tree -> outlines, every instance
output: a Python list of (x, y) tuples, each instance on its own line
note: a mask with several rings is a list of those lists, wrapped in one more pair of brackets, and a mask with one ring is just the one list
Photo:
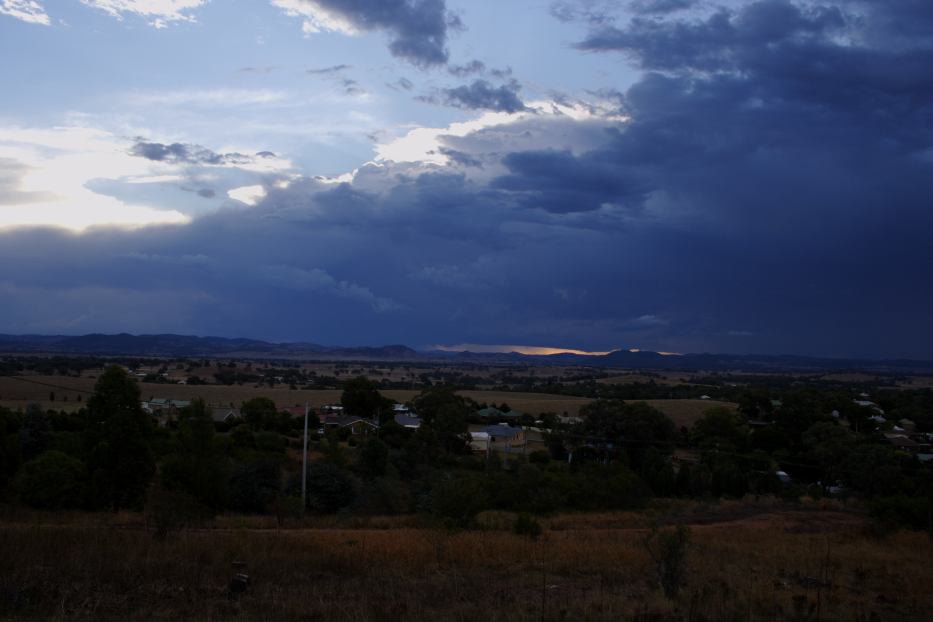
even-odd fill
[(240, 410), (241, 415), (248, 426), (254, 430), (258, 431), (275, 427), (278, 411), (276, 405), (270, 398), (264, 397), (255, 397), (243, 403)]
[(88, 464), (93, 488), (92, 492), (98, 504), (116, 510), (127, 507), (141, 507), (146, 490), (155, 472), (155, 463), (149, 444), (152, 431), (152, 421), (141, 409), (139, 387), (122, 367), (111, 366), (98, 379), (92, 396), (88, 401), (88, 412), (93, 424), (87, 436), (90, 447)]
[(744, 450), (748, 441), (749, 429), (743, 415), (731, 409), (723, 407), (718, 407), (706, 410), (704, 414), (694, 425), (691, 435), (693, 443), (702, 448), (711, 448), (715, 447), (729, 451), (739, 451)]
[(448, 405), (456, 405), (464, 408), (469, 412), (475, 409), (476, 404), (472, 400), (468, 400), (456, 394), (454, 388), (447, 386), (427, 388), (418, 396), (413, 401), (413, 405), (416, 411), (424, 422), (432, 423), (436, 417), (441, 408)]
[(373, 381), (365, 376), (357, 376), (343, 384), (343, 391), (340, 395), (340, 404), (343, 408), (344, 414), (367, 419), (371, 419), (377, 416), (382, 407), (382, 396)]
[(278, 459), (262, 457), (238, 463), (235, 468), (229, 484), (230, 490), (231, 504), (234, 509), (244, 512), (260, 513), (266, 511), (275, 498), (279, 495), (281, 488), (281, 465)]
[(30, 460), (46, 450), (49, 442), (50, 426), (49, 418), (38, 404), (32, 403), (27, 406), (19, 433), (21, 454), (24, 461)]
[(332, 513), (351, 504), (356, 496), (352, 480), (344, 471), (334, 464), (327, 462), (315, 462), (308, 465), (307, 478), (307, 508), (326, 513)]
[(807, 450), (807, 457), (815, 463), (819, 470), (819, 477), (825, 489), (834, 484), (841, 478), (843, 471), (843, 465), (846, 459), (852, 452), (855, 446), (855, 438), (852, 432), (834, 422), (820, 422), (811, 426), (803, 433), (802, 438), (804, 446)]
[(632, 466), (639, 470), (649, 447), (663, 453), (672, 453), (677, 434), (676, 425), (663, 413), (643, 402), (628, 404), (620, 400), (607, 400), (599, 399), (581, 408), (580, 413), (585, 420), (584, 429), (594, 435), (623, 446), (630, 457)]
[(388, 448), (384, 442), (377, 438), (371, 438), (362, 445), (359, 451), (357, 463), (357, 470), (364, 479), (371, 480), (385, 475), (388, 463)]
[(453, 454), (463, 453), (467, 447), (468, 429), (468, 423), (467, 418), (470, 410), (461, 402), (449, 402), (438, 409), (433, 425), (440, 445), (447, 452)]
[(0, 407), (0, 496), (9, 482), (17, 471), (21, 462), (21, 447), (18, 432), (20, 425), (20, 417), (8, 409)]
[(182, 410), (179, 421), (178, 442), (178, 450), (166, 458), (162, 465), (161, 474), (162, 485), (169, 490), (179, 490), (187, 493), (199, 503), (215, 511), (222, 508), (226, 500), (226, 485), (228, 477), (227, 461), (217, 448), (215, 442), (215, 427), (207, 407), (203, 400), (199, 398)]

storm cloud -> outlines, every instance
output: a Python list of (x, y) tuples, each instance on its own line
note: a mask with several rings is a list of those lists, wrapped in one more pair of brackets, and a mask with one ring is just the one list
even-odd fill
[(517, 80), (512, 80), (505, 84), (496, 87), (488, 81), (483, 79), (478, 79), (469, 84), (442, 90), (440, 101), (450, 106), (471, 110), (486, 110), (513, 113), (527, 109), (520, 96), (521, 87)]
[(447, 44), (449, 30), (461, 27), (459, 18), (448, 11), (444, 0), (272, 0), (274, 4), (284, 9), (291, 14), (305, 17), (305, 30), (311, 32), (319, 30), (362, 31), (383, 31), (390, 35), (389, 50), (393, 55), (423, 67), (446, 64), (449, 56)]
[[(499, 97), (489, 82), (461, 87), (449, 104), (486, 112), (469, 122), (414, 135), (426, 157), (391, 150), (338, 180), (286, 174), (261, 178), (264, 197), (252, 207), (226, 207), (179, 225), (134, 230), (93, 229), (79, 236), (46, 228), (0, 232), (0, 290), (9, 302), (0, 311), (0, 320), (9, 332), (167, 331), (339, 343), (542, 343), (596, 349), (629, 346), (666, 351), (721, 351), (933, 358), (933, 289), (924, 286), (933, 270), (929, 231), (933, 230), (933, 33), (933, 5), (911, 0), (814, 3), (764, 0), (696, 10), (664, 12), (657, 1), (627, 20), (586, 20), (577, 53), (616, 59), (641, 72), (632, 85), (607, 83), (586, 97), (523, 102), (516, 87)], [(224, 155), (197, 145), (138, 141), (133, 152), (152, 161), (207, 162)], [(25, 172), (18, 170), (0, 181), (9, 190)], [(344, 3), (344, 18), (371, 3)]]

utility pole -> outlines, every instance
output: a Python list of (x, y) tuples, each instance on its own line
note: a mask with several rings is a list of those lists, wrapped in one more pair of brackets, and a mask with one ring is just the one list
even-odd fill
[(302, 466), (302, 515), (304, 515), (306, 504), (307, 465), (308, 449), (308, 431), (309, 409), (309, 403), (306, 402), (305, 410), (304, 425), (303, 455)]

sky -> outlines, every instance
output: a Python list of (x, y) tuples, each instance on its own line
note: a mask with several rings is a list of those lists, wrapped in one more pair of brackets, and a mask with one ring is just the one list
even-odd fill
[(503, 344), (602, 352), (623, 348), (673, 352), (750, 353), (933, 359), (933, 3), (925, 0), (150, 0), (0, 0), (0, 334), (175, 333), (314, 342), (327, 345), (496, 346)]

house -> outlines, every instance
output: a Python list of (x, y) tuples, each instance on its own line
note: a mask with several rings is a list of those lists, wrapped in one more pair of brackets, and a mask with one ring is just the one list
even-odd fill
[[(305, 415), (306, 411), (306, 406), (294, 406), (281, 409), (280, 408), (281, 412), (287, 412), (293, 416), (291, 417), (298, 417), (303, 419)], [(312, 410), (308, 412), (313, 412)]]
[(396, 403), (397, 404), (393, 404), (393, 412), (396, 414), (400, 414), (405, 415), (412, 414), (411, 408), (404, 404), (400, 404)]
[(235, 408), (221, 407), (214, 407), (211, 412), (212, 418), (215, 423), (230, 423), (237, 420), (241, 417), (239, 409)]
[(349, 428), (352, 435), (366, 435), (379, 429), (379, 425), (371, 420), (359, 417), (327, 414), (320, 418), (324, 428)]
[(919, 443), (904, 435), (900, 434), (884, 434), (885, 437), (891, 445), (900, 450), (907, 451), (914, 451), (919, 447)]
[(521, 417), (523, 413), (513, 410), (506, 412), (499, 409), (493, 406), (489, 406), (475, 412), (475, 416), (486, 419), (500, 419), (498, 418), (510, 419), (514, 418), (516, 419)]
[(164, 398), (151, 399), (147, 402), (141, 402), (141, 407), (143, 411), (161, 420), (161, 425), (165, 425), (169, 420), (177, 417), (181, 410), (191, 405), (190, 400), (176, 400)]
[(394, 422), (407, 429), (419, 429), (421, 424), (421, 419), (416, 416), (410, 416), (406, 414), (397, 414), (394, 415)]
[(489, 437), (490, 444), (494, 448), (502, 449), (509, 453), (513, 447), (523, 447), (526, 442), (525, 430), (521, 426), (513, 427), (506, 425), (498, 424), (488, 426), (483, 430)]
[(490, 448), (490, 437), (488, 433), (484, 432), (470, 432), (470, 440), (469, 445), (471, 450), (477, 452), (487, 452)]
[(880, 415), (884, 415), (884, 411), (878, 405), (871, 401), (865, 400), (852, 400), (856, 405), (867, 408), (870, 408)]

